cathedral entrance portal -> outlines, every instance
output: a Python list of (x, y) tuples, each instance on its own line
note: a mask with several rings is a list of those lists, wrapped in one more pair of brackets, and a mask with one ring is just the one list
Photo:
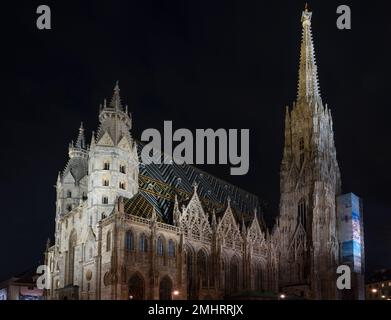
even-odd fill
[(142, 278), (139, 274), (135, 274), (130, 278), (129, 283), (129, 299), (136, 300), (140, 300), (144, 299), (144, 281)]
[(162, 300), (172, 300), (172, 283), (171, 279), (167, 276), (166, 276), (160, 281), (159, 290), (159, 299)]

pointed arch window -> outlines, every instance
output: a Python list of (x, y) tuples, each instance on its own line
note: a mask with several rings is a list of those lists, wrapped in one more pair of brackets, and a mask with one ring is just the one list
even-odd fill
[(108, 204), (108, 197), (107, 196), (103, 196), (102, 199), (102, 204)]
[(300, 138), (299, 143), (299, 147), (300, 151), (304, 151), (304, 138)]
[(110, 162), (109, 161), (105, 161), (103, 166), (104, 170), (110, 170)]
[(157, 240), (157, 255), (159, 256), (163, 256), (164, 252), (164, 245), (162, 237), (159, 237)]
[(175, 244), (173, 240), (171, 238), (168, 243), (168, 256), (171, 257), (175, 257)]
[(304, 160), (304, 138), (300, 138), (299, 143), (300, 160), (300, 167), (303, 164)]
[(142, 252), (147, 252), (148, 250), (148, 241), (146, 235), (143, 233), (142, 235), (141, 233), (139, 245), (139, 250)]
[(239, 287), (239, 270), (238, 263), (237, 259), (233, 258), (232, 259), (230, 265), (230, 285), (230, 289), (231, 293), (234, 293), (238, 291)]
[(129, 230), (126, 232), (125, 239), (125, 246), (126, 250), (130, 251), (133, 250), (133, 246), (134, 240), (133, 234), (131, 230)]
[(103, 186), (109, 186), (109, 180), (107, 179), (103, 179)]
[(200, 250), (197, 255), (197, 272), (199, 279), (200, 282), (199, 282), (202, 286), (203, 287), (207, 287), (208, 285), (208, 277), (209, 279), (208, 270), (208, 259), (206, 253), (202, 250)]
[(67, 192), (67, 198), (71, 198), (72, 197), (72, 193), (69, 189)]
[(106, 237), (106, 250), (107, 252), (111, 250), (111, 239), (112, 241), (111, 231), (108, 231)]
[(126, 174), (126, 166), (122, 164), (121, 164), (119, 168), (121, 170), (119, 170), (121, 173)]
[(303, 226), (306, 231), (306, 218), (307, 216), (306, 203), (305, 199), (301, 199), (298, 204), (298, 220)]

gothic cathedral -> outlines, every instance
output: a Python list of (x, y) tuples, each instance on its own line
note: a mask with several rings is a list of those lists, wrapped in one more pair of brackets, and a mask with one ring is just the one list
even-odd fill
[(283, 292), (309, 299), (338, 299), (336, 287), (336, 269), (339, 259), (336, 211), (336, 198), (340, 193), (340, 173), (336, 157), (330, 109), (321, 101), (311, 29), (311, 13), (306, 8), (302, 14), (302, 36), (297, 99), (291, 110), (287, 107), (285, 121), (285, 144), (280, 173), (280, 212), (273, 230), (269, 231), (264, 222), (259, 198), (189, 165), (167, 164), (143, 164), (140, 156), (143, 144), (131, 136), (132, 118), (127, 106), (122, 104), (118, 82), (109, 103), (104, 102), (100, 109), (98, 131), (92, 134), (90, 145), (86, 144), (83, 125), (79, 130), (77, 141), (69, 145), (69, 159), (63, 171), (59, 174), (56, 186), (57, 191), (54, 245), (48, 245), (45, 254), (50, 271), (50, 288), (47, 292), (47, 299), (218, 299), (237, 296), (244, 292), (262, 292), (265, 296)]

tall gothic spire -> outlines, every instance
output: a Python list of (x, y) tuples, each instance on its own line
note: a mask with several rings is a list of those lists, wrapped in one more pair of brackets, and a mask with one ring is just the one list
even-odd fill
[(313, 43), (311, 26), (311, 22), (312, 12), (308, 11), (307, 4), (302, 14), (301, 20), (302, 26), (302, 39), (301, 44), (300, 65), (299, 69), (298, 90), (297, 101), (304, 99), (308, 101), (314, 101), (321, 103), (320, 89), (319, 88), (317, 70), (314, 47)]
[(115, 109), (117, 110), (121, 110), (122, 112), (122, 107), (120, 95), (119, 82), (120, 81), (117, 81), (115, 87), (114, 86), (114, 91), (113, 96), (110, 103), (110, 107)]

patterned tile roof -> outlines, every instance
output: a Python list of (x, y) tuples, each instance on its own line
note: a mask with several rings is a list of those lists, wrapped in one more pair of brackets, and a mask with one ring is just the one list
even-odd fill
[[(139, 193), (136, 199), (132, 203), (138, 207), (146, 205), (139, 197), (145, 198), (149, 204), (154, 206), (158, 215), (160, 215), (164, 221), (171, 223), (175, 194), (180, 202), (188, 200), (191, 196), (193, 192), (193, 187), (195, 183), (198, 185), (197, 192), (204, 206), (208, 209), (215, 209), (217, 213), (223, 211), (226, 206), (228, 196), (231, 200), (231, 206), (237, 213), (237, 215), (252, 216), (255, 208), (259, 214), (262, 212), (261, 208), (262, 206), (257, 196), (243, 190), (227, 182), (217, 178), (193, 166), (185, 164), (179, 165), (175, 163), (169, 164), (143, 164), (141, 160), (141, 152), (143, 144), (137, 141), (137, 148), (140, 162), (139, 173)], [(131, 199), (126, 201), (130, 207)]]

